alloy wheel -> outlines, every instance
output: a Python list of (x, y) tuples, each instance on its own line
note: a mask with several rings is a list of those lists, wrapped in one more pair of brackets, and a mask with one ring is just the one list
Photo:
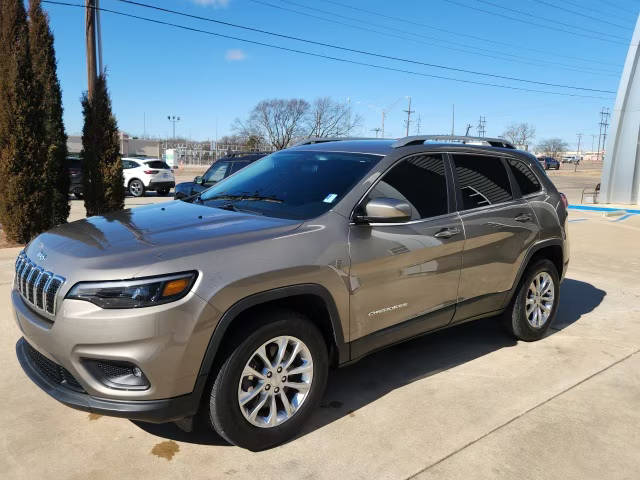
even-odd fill
[(535, 328), (540, 328), (545, 325), (551, 314), (554, 304), (555, 291), (553, 279), (547, 272), (540, 272), (534, 276), (528, 289), (525, 301), (525, 314), (530, 325)]
[(262, 428), (270, 428), (280, 425), (295, 415), (309, 395), (313, 379), (313, 360), (308, 347), (300, 339), (290, 336), (278, 336), (264, 343), (251, 355), (242, 372), (238, 388), (238, 404), (243, 415), (252, 425)]

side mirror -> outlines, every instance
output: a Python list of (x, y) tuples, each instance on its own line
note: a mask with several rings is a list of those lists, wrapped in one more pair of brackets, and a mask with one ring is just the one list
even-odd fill
[(194, 179), (194, 183), (201, 185), (203, 182), (203, 177), (201, 176), (196, 176)]
[(412, 207), (407, 203), (400, 200), (390, 198), (380, 197), (368, 201), (364, 207), (365, 215), (358, 215), (355, 219), (357, 223), (394, 223), (405, 222), (411, 219), (412, 211)]

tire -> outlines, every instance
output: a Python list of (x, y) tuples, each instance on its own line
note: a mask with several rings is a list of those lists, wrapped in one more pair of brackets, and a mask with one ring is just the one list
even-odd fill
[[(211, 424), (218, 434), (230, 443), (254, 451), (263, 450), (280, 444), (294, 437), (320, 402), (325, 389), (328, 371), (328, 359), (327, 348), (321, 333), (306, 317), (294, 311), (278, 309), (260, 313), (261, 326), (242, 330), (245, 338), (238, 339), (236, 346), (225, 360), (217, 374), (210, 390), (208, 407)], [(279, 365), (286, 365), (297, 340), (301, 341), (306, 351), (301, 346), (292, 364), (278, 375), (276, 366), (269, 370), (256, 351), (273, 339), (284, 336), (293, 337), (287, 344), (286, 354)], [(301, 401), (297, 395), (303, 395), (296, 389), (292, 389), (279, 382), (286, 379), (300, 385), (305, 381), (303, 375), (307, 375), (309, 389)], [(281, 374), (306, 367), (302, 360), (310, 356), (312, 363), (311, 374), (291, 374), (291, 379)], [(265, 376), (263, 380), (242, 374), (249, 364)], [(300, 402), (296, 410), (287, 418), (282, 397), (283, 392), (292, 409), (296, 400)], [(269, 361), (276, 358), (275, 344), (271, 343), (264, 349)], [(258, 387), (262, 390), (243, 406), (239, 405), (241, 396), (248, 398)], [(272, 415), (271, 398), (278, 398), (275, 404), (276, 416)], [(259, 408), (253, 424), (249, 419), (251, 412)], [(269, 426), (271, 417), (276, 419), (275, 425)], [(246, 382), (255, 382), (256, 387), (247, 386)], [(265, 398), (264, 407), (258, 407)], [(281, 388), (279, 394), (273, 395)], [(267, 378), (272, 371), (272, 376)]]
[(168, 194), (170, 190), (170, 188), (161, 188), (163, 189), (158, 189), (157, 192), (158, 195), (164, 196)]
[(145, 191), (145, 187), (143, 183), (138, 179), (133, 179), (129, 182), (128, 189), (130, 194), (135, 197), (141, 197), (144, 195)]
[[(504, 323), (508, 330), (518, 339), (529, 342), (542, 339), (556, 316), (559, 302), (559, 277), (556, 267), (550, 260), (540, 259), (528, 267), (520, 282), (516, 292), (503, 316)], [(549, 306), (548, 297), (546, 293), (542, 295), (540, 303), (547, 305), (550, 309), (547, 317), (543, 319), (536, 316), (538, 312), (546, 313), (544, 307), (536, 308), (536, 298), (534, 293), (530, 290), (533, 286), (534, 279), (538, 279), (540, 285), (544, 283), (539, 280), (546, 277), (550, 278), (553, 283), (552, 289), (553, 297)], [(532, 301), (530, 313), (528, 316), (527, 300)]]

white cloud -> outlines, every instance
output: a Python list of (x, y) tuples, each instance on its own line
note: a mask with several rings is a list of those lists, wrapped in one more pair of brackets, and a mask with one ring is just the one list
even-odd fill
[(228, 6), (230, 0), (190, 0), (197, 4), (205, 6), (212, 6), (215, 8), (223, 8)]
[(243, 50), (239, 49), (231, 49), (226, 52), (225, 57), (226, 61), (241, 61), (245, 60), (247, 56), (245, 52)]

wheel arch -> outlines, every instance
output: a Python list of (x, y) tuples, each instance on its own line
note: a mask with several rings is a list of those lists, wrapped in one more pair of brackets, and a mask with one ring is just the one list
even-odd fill
[(548, 239), (535, 244), (530, 248), (524, 260), (521, 265), (513, 285), (505, 301), (504, 306), (508, 305), (516, 292), (524, 274), (529, 266), (538, 259), (545, 258), (553, 262), (556, 267), (559, 277), (562, 278), (564, 266), (564, 253), (562, 240), (558, 239)]
[(223, 314), (210, 339), (199, 372), (199, 378), (206, 378), (221, 362), (225, 354), (223, 339), (229, 339), (244, 325), (243, 321), (250, 313), (265, 308), (288, 308), (307, 315), (322, 332), (329, 349), (330, 363), (336, 365), (348, 361), (348, 346), (345, 342), (339, 315), (334, 299), (326, 288), (318, 284), (300, 284), (291, 286), (281, 287), (253, 294), (236, 302)]

